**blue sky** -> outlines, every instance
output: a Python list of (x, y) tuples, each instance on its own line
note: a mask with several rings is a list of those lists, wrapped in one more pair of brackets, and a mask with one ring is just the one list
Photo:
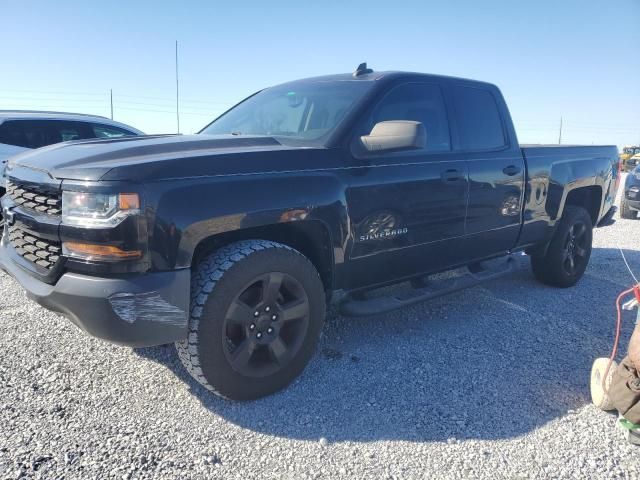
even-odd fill
[(99, 3), (71, 0), (65, 2), (0, 0), (3, 46), (0, 50), (0, 108), (37, 108), (109, 115), (109, 89), (114, 91), (114, 118), (151, 133), (175, 132), (174, 42), (178, 39), (180, 52), (181, 132), (194, 133), (224, 109), (260, 88), (296, 78), (351, 71), (363, 60), (376, 70), (408, 70), (474, 78), (492, 82), (501, 88), (511, 108), (520, 142), (557, 142), (560, 116), (564, 118), (563, 143), (640, 143), (640, 0), (472, 1), (394, 1), (324, 0), (320, 2), (262, 1), (223, 2), (213, 1), (108, 1)]

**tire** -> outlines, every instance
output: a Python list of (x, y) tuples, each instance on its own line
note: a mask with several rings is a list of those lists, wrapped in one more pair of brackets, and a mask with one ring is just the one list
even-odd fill
[(532, 269), (535, 276), (542, 283), (553, 286), (565, 288), (575, 285), (583, 275), (587, 267), (591, 253), (593, 228), (591, 217), (584, 208), (571, 205), (567, 205), (563, 215), (550, 242), (545, 255), (531, 255), (531, 261)]
[(188, 372), (205, 387), (220, 396), (234, 400), (252, 400), (271, 394), (285, 387), (301, 373), (313, 355), (321, 333), (325, 317), (325, 294), (322, 282), (317, 271), (309, 260), (299, 252), (285, 245), (266, 240), (245, 240), (223, 247), (200, 262), (192, 273), (191, 308), (188, 338), (176, 343), (178, 355)]
[(621, 202), (620, 217), (624, 219), (637, 219), (638, 212), (630, 208), (626, 199), (623, 192), (623, 196)]

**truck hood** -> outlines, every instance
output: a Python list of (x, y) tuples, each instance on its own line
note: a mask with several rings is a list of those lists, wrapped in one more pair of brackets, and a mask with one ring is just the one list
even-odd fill
[(216, 136), (197, 134), (193, 135), (162, 135), (89, 140), (61, 143), (23, 153), (11, 158), (6, 175), (10, 175), (13, 168), (24, 167), (45, 172), (54, 178), (85, 181), (107, 180), (112, 181), (130, 180), (139, 181), (195, 176), (243, 174), (274, 170), (265, 165), (264, 157), (267, 152), (279, 152), (291, 150), (309, 150), (309, 148), (284, 146), (273, 137), (261, 136), (240, 136), (226, 135)]

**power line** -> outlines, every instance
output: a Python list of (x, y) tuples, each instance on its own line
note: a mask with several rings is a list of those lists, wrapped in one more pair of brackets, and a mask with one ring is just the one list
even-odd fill
[[(82, 96), (105, 97), (104, 93), (100, 94), (94, 94), (74, 92), (37, 91), (23, 90), (15, 90), (1, 89), (0, 94), (12, 92), (28, 94), (30, 99), (41, 100), (72, 101), (80, 102), (85, 101), (97, 101), (97, 98), (71, 98), (75, 96)], [(181, 97), (179, 103), (228, 105), (238, 103), (234, 101), (220, 101), (204, 99), (187, 98)], [(173, 104), (176, 98), (153, 96), (122, 94), (118, 93), (118, 98), (148, 99)], [(2, 96), (1, 98), (17, 99), (15, 96)], [(65, 98), (53, 98), (50, 96), (62, 96), (64, 94)]]
[[(10, 97), (0, 97), (0, 100), (7, 99), (10, 101), (0, 102), (19, 106), (29, 104), (33, 104), (40, 106), (40, 100), (49, 104), (55, 104), (58, 108), (67, 106), (74, 107), (94, 107), (97, 105), (102, 106), (94, 100), (86, 101), (65, 101), (57, 99), (47, 99), (31, 100), (22, 102)], [(144, 106), (164, 108), (171, 108), (173, 105), (143, 102), (136, 102), (125, 100), (120, 100), (120, 95), (118, 94), (117, 102), (113, 100), (113, 97), (110, 98), (110, 102), (119, 104), (117, 106), (125, 105)], [(226, 110), (227, 106), (218, 105), (214, 106), (193, 106), (189, 105), (183, 108), (183, 109), (207, 112), (215, 111)]]
[[(169, 102), (173, 102), (173, 99), (166, 97), (147, 96), (139, 95), (131, 95), (119, 94), (120, 97), (143, 99), (157, 100)], [(230, 102), (216, 101), (200, 99), (191, 99), (183, 97), (180, 99), (181, 103), (200, 103), (221, 104), (225, 105)]]
[[(107, 105), (90, 105), (78, 106), (70, 108), (65, 108), (61, 105), (40, 104), (34, 105), (16, 104), (12, 105), (0, 104), (0, 110), (5, 109), (9, 110), (22, 109), (30, 110), (53, 109), (57, 111), (64, 110), (103, 110), (110, 107)], [(148, 108), (137, 108), (118, 105), (118, 109), (125, 111), (134, 111), (141, 112), (162, 113), (175, 114), (175, 110), (167, 110)], [(197, 112), (187, 111), (183, 109), (180, 115), (199, 116), (210, 118), (214, 118), (224, 111), (223, 109), (213, 109), (208, 112)]]

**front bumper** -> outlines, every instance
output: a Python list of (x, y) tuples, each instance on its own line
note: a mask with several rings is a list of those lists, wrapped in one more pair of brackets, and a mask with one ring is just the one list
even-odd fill
[(624, 195), (626, 204), (630, 207), (637, 210), (640, 209), (640, 183), (638, 177), (634, 176), (631, 173), (626, 179), (623, 194)]
[(17, 280), (26, 291), (29, 298), (46, 308), (67, 317), (77, 326), (91, 335), (117, 344), (138, 347), (159, 345), (184, 339), (187, 335), (190, 297), (190, 269), (183, 269), (174, 271), (123, 276), (115, 278), (102, 278), (72, 273), (64, 273), (54, 285), (44, 283), (28, 273), (9, 258), (7, 245), (0, 248), (0, 268)]

